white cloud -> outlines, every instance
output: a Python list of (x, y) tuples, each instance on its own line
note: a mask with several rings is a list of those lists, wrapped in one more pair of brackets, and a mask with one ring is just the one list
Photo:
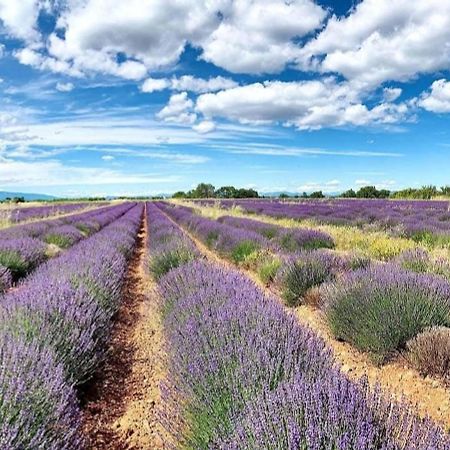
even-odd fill
[(115, 157), (111, 155), (103, 155), (101, 158), (102, 160), (107, 161), (111, 161), (115, 160)]
[(363, 0), (345, 18), (334, 16), (330, 19), (322, 32), (302, 49), (299, 61), (300, 67), (325, 72), (338, 72), (348, 79), (370, 88), (389, 80), (407, 81), (420, 73), (427, 73), (450, 68), (450, 2), (441, 0)]
[(297, 37), (303, 36), (319, 27), (326, 16), (326, 11), (310, 0), (279, 1), (275, 0), (236, 0), (232, 2), (224, 2), (228, 5), (221, 10), (223, 18), (220, 24), (201, 44), (203, 51), (202, 57), (206, 60), (211, 62), (232, 72), (241, 73), (273, 73), (281, 71), (286, 64), (294, 60), (299, 48), (291, 41)]
[(177, 94), (173, 94), (170, 98), (168, 103), (161, 111), (157, 113), (156, 118), (169, 122), (184, 124), (193, 124), (196, 120), (197, 117), (195, 113), (192, 112), (193, 106), (193, 101), (189, 99), (186, 92), (184, 92)]
[(215, 130), (216, 126), (214, 122), (210, 121), (203, 121), (191, 127), (195, 130), (195, 131), (201, 134), (204, 134), (209, 133)]
[(400, 88), (384, 88), (383, 91), (383, 98), (385, 102), (392, 102), (396, 100), (400, 97), (402, 93), (402, 89)]
[(431, 92), (427, 92), (422, 94), (421, 98), (418, 102), (420, 106), (429, 111), (437, 113), (450, 113), (450, 81), (446, 81), (445, 79), (441, 79), (434, 82), (431, 86)]
[(186, 75), (179, 78), (172, 78), (171, 83), (171, 89), (179, 91), (189, 91), (199, 93), (213, 92), (225, 89), (229, 89), (238, 86), (238, 83), (228, 78), (220, 76), (208, 79), (203, 79), (194, 77), (189, 75)]
[(369, 180), (365, 179), (356, 179), (354, 183), (356, 187), (373, 186), (374, 186), (378, 189), (391, 189), (397, 184), (396, 180), (385, 180), (378, 182), (373, 182)]
[(341, 183), (339, 180), (332, 180), (325, 182), (308, 182), (302, 185), (298, 186), (295, 190), (297, 192), (308, 192), (321, 191), (326, 193), (330, 193), (336, 191), (340, 187)]
[(1, 187), (38, 186), (90, 185), (124, 184), (145, 183), (172, 183), (179, 180), (179, 176), (170, 176), (166, 177), (155, 174), (144, 174), (134, 173), (130, 174), (108, 169), (103, 169), (65, 165), (58, 161), (18, 161), (1, 157), (0, 162), (0, 173)]
[[(105, 73), (129, 79), (138, 80), (144, 78), (147, 72), (176, 64), (187, 44), (200, 49), (202, 58), (230, 71), (251, 73), (276, 72), (295, 59), (299, 48), (293, 40), (320, 27), (327, 14), (325, 10), (310, 0), (292, 0), (288, 2), (280, 0), (187, 0), (176, 2), (168, 2), (164, 0), (92, 0), (56, 2), (54, 10), (58, 9), (57, 26), (60, 32), (51, 34), (46, 40), (35, 30), (39, 10), (53, 3), (42, 0), (23, 0), (19, 1), (0, 0), (0, 15), (12, 35), (33, 44), (29, 49), (40, 53), (41, 60), (21, 58), (21, 62), (43, 70), (49, 70), (60, 73), (84, 74), (92, 72)], [(118, 64), (117, 55), (125, 56), (126, 60)]]
[(179, 78), (175, 77), (170, 79), (164, 78), (154, 79), (156, 78), (149, 78), (145, 80), (141, 87), (141, 91), (145, 93), (150, 93), (167, 89), (178, 91), (187, 91), (199, 93), (213, 92), (238, 86), (238, 83), (228, 78), (220, 76), (208, 79), (197, 78), (189, 75), (184, 75)]
[(7, 32), (15, 37), (28, 41), (34, 41), (39, 38), (39, 34), (36, 29), (36, 24), (40, 9), (43, 2), (39, 0), (0, 0), (0, 18), (4, 25)]
[(362, 103), (358, 93), (349, 83), (338, 83), (332, 78), (321, 80), (293, 82), (285, 82), (277, 81), (252, 84), (222, 91), (215, 94), (210, 93), (199, 96), (196, 106), (196, 111), (202, 113), (206, 118), (221, 117), (245, 123), (263, 124), (278, 123), (295, 126), (300, 129), (319, 129), (325, 126), (337, 126), (354, 125), (359, 126), (377, 124), (392, 124), (409, 119), (409, 105), (403, 103), (397, 104), (384, 102), (370, 109)]
[(69, 92), (73, 90), (74, 88), (74, 84), (69, 82), (67, 83), (58, 82), (56, 85), (56, 89), (61, 92)]
[(171, 86), (171, 84), (169, 80), (164, 78), (159, 79), (149, 78), (144, 81), (144, 82), (141, 87), (141, 91), (145, 93), (150, 93), (163, 90)]

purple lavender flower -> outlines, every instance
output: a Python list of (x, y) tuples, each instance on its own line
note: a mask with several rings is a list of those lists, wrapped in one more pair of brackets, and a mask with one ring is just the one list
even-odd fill
[(15, 339), (2, 330), (0, 334), (0, 446), (2, 450), (30, 449), (69, 450), (82, 447), (80, 416), (74, 391), (65, 381), (62, 366), (56, 362), (50, 349)]

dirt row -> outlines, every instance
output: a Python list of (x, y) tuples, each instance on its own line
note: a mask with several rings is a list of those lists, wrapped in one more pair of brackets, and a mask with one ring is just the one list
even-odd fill
[(122, 301), (120, 309), (115, 318), (108, 356), (105, 362), (82, 395), (83, 423), (88, 449), (103, 450), (164, 449), (163, 431), (159, 425), (156, 412), (160, 401), (159, 385), (164, 376), (164, 362), (162, 326), (158, 314), (158, 299), (155, 285), (145, 268), (148, 233), (147, 224), (144, 215), (134, 254), (130, 262), (128, 271), (122, 290)]

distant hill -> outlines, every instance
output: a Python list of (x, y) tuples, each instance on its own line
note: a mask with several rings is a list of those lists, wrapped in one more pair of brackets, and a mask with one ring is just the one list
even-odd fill
[(44, 194), (33, 193), (29, 193), (11, 192), (0, 191), (0, 201), (5, 200), (6, 198), (21, 197), (25, 197), (23, 198), (27, 201), (44, 200), (52, 200), (56, 199), (56, 197)]

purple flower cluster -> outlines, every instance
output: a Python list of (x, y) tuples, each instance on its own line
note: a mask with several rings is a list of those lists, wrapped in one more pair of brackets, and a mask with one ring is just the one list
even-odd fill
[(392, 352), (403, 350), (407, 342), (428, 327), (435, 326), (450, 326), (450, 283), (440, 276), (411, 272), (393, 264), (375, 265), (348, 273), (323, 289), (323, 306), (332, 331), (337, 338), (350, 342), (361, 350), (370, 352), (378, 360), (384, 361)]
[[(340, 372), (328, 347), (311, 329), (301, 326), (293, 315), (287, 313), (275, 299), (264, 294), (254, 283), (238, 272), (197, 259), (172, 270), (158, 281), (163, 308), (163, 321), (168, 356), (167, 377), (162, 387), (164, 405), (159, 414), (175, 448), (262, 449), (311, 449), (338, 448), (344, 450), (423, 450), (450, 450), (449, 438), (432, 422), (418, 419), (406, 405), (396, 403), (386, 398), (377, 390), (368, 389), (367, 381), (353, 382)], [(167, 222), (149, 213), (153, 234), (158, 235), (158, 226), (167, 227)]]
[(47, 243), (52, 243), (62, 248), (66, 248), (83, 239), (86, 235), (99, 230), (119, 217), (132, 207), (128, 204), (120, 204), (113, 206), (105, 207), (62, 218), (20, 225), (0, 231), (0, 264), (8, 268), (12, 274), (14, 281), (24, 276), (46, 259)]
[(41, 348), (33, 343), (27, 344), (0, 331), (0, 449), (5, 450), (30, 449), (69, 450), (82, 447), (82, 442), (79, 436), (80, 420), (75, 394), (71, 386), (65, 382), (62, 365), (56, 363), (52, 351), (48, 348)]
[(176, 225), (153, 203), (147, 203), (146, 208), (148, 228), (149, 228), (149, 239), (148, 243), (150, 256), (148, 263), (148, 267), (153, 276), (157, 279), (164, 275), (171, 270), (199, 257), (199, 253), (192, 241), (186, 237), (185, 233)]
[(197, 215), (192, 208), (177, 206), (162, 202), (157, 202), (156, 205), (174, 219), (177, 223), (181, 223), (207, 245), (214, 250), (230, 258), (237, 263), (244, 261), (247, 256), (256, 251), (262, 248), (268, 248), (270, 244), (269, 240), (256, 231), (239, 228)]
[(42, 241), (34, 238), (13, 238), (11, 239), (4, 239), (0, 240), (0, 264), (10, 270), (14, 278), (17, 278), (22, 276), (42, 262), (45, 258), (46, 246)]
[(318, 286), (325, 282), (332, 280), (337, 272), (342, 269), (345, 263), (337, 256), (331, 252), (319, 250), (313, 251), (303, 251), (291, 256), (283, 258), (281, 266), (277, 273), (275, 280), (275, 284), (280, 291), (282, 297), (288, 306), (297, 306), (302, 303), (303, 298), (309, 289), (313, 287)]
[(83, 233), (76, 227), (72, 225), (64, 225), (57, 227), (53, 227), (49, 232), (44, 235), (44, 241), (50, 244), (54, 244), (61, 248), (65, 248), (69, 247), (74, 244), (80, 240), (84, 237)]
[[(0, 367), (0, 384), (2, 379), (1, 370), (15, 374), (14, 382), (6, 381), (9, 390), (6, 399), (21, 398), (14, 408), (5, 408), (4, 425), (0, 423), (0, 439), (15, 439), (13, 448), (68, 448), (79, 448), (77, 433), (79, 425), (74, 409), (75, 401), (69, 387), (85, 382), (92, 374), (104, 356), (112, 318), (119, 306), (120, 292), (127, 266), (127, 257), (131, 254), (142, 218), (143, 205), (127, 204), (125, 214), (105, 227), (99, 232), (75, 245), (65, 252), (41, 265), (15, 290), (7, 292), (0, 300), (0, 329), (14, 342), (1, 354)], [(33, 357), (14, 359), (13, 353), (21, 346), (25, 346)], [(37, 393), (30, 380), (34, 377), (41, 388)], [(35, 419), (32, 425), (27, 426), (28, 414)], [(48, 422), (45, 415), (40, 408), (48, 414)]]
[(334, 244), (333, 239), (327, 233), (316, 230), (304, 228), (286, 228), (278, 225), (265, 223), (257, 220), (230, 216), (223, 216), (217, 221), (239, 228), (254, 231), (269, 239), (277, 245), (282, 251), (293, 252), (305, 249), (328, 248), (333, 248)]
[[(286, 217), (300, 220), (307, 219), (313, 219), (321, 223), (358, 226), (364, 227), (369, 225), (398, 234), (403, 234), (421, 240), (428, 240), (433, 241), (433, 234), (448, 239), (450, 235), (450, 211), (449, 202), (443, 201), (411, 201), (405, 200), (363, 199), (357, 200), (353, 199), (299, 200), (282, 201), (278, 200), (263, 200), (246, 199), (242, 200), (221, 200), (221, 206), (227, 208), (238, 206), (249, 213), (262, 214), (273, 217)], [(211, 201), (200, 201), (201, 204), (211, 205)]]
[(17, 223), (33, 219), (44, 218), (54, 216), (60, 214), (69, 214), (77, 210), (90, 206), (97, 205), (97, 203), (85, 203), (52, 204), (41, 206), (16, 208), (10, 211), (9, 212), (10, 220), (15, 223)]

